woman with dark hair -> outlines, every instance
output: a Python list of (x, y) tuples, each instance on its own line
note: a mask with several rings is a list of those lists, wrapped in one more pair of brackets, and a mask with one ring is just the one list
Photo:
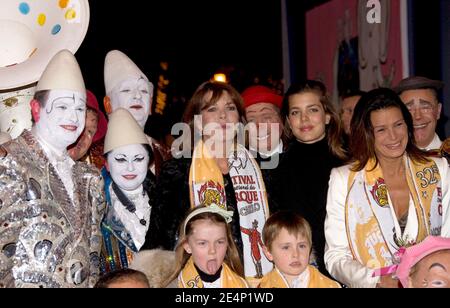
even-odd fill
[(427, 157), (426, 153), (415, 147), (414, 130), (410, 113), (394, 91), (382, 88), (371, 91), (363, 96), (357, 105), (351, 123), (351, 138), (350, 147), (353, 158), (352, 164), (332, 170), (328, 195), (327, 212), (325, 231), (327, 246), (325, 257), (327, 268), (334, 278), (351, 287), (398, 287), (398, 280), (392, 276), (389, 267), (395, 263), (398, 250), (422, 241), (429, 235), (440, 235), (448, 203), (450, 182), (448, 165), (445, 159)]
[(103, 172), (107, 207), (101, 223), (101, 229), (103, 237), (100, 263), (100, 267), (103, 274), (124, 268), (128, 268), (135, 255), (142, 249), (146, 248), (149, 244), (146, 235), (149, 229), (151, 213), (151, 206), (149, 194), (154, 190), (150, 188), (154, 181), (153, 175), (148, 168), (152, 161), (153, 154), (148, 139), (134, 118), (127, 110), (119, 108), (111, 114), (105, 141), (104, 151), (106, 158), (106, 168)]
[(326, 274), (323, 258), (325, 244), (324, 227), (326, 212), (326, 195), (330, 173), (332, 168), (342, 165), (346, 158), (346, 154), (342, 147), (342, 132), (339, 117), (327, 94), (325, 86), (319, 81), (308, 80), (301, 83), (292, 85), (285, 95), (282, 108), (282, 114), (286, 121), (287, 135), (291, 137), (292, 141), (282, 159), (276, 173), (276, 182), (279, 186), (277, 198), (280, 209), (294, 211), (305, 218), (311, 225), (313, 237), (312, 245), (317, 259), (317, 264), (321, 272)]
[(264, 256), (258, 239), (269, 213), (265, 187), (258, 164), (244, 147), (236, 141), (238, 124), (245, 122), (242, 98), (236, 90), (228, 84), (215, 82), (205, 82), (194, 93), (188, 104), (183, 117), (183, 122), (189, 125), (195, 137), (194, 142), (189, 138), (188, 145), (184, 144), (183, 152), (193, 158), (172, 159), (164, 164), (158, 181), (152, 217), (156, 220), (150, 224), (156, 228), (150, 234), (155, 238), (151, 242), (158, 246), (172, 251), (179, 237), (178, 229), (181, 222), (190, 208), (214, 205), (232, 210), (234, 215), (231, 227), (233, 238), (242, 256), (247, 279), (252, 284), (252, 279), (258, 279), (272, 269), (271, 264)]

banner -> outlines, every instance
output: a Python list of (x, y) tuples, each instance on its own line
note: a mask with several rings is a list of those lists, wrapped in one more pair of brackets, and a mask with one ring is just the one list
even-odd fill
[(366, 91), (379, 87), (390, 87), (398, 83), (408, 71), (404, 68), (409, 66), (407, 55), (407, 41), (402, 36), (408, 36), (405, 27), (406, 2), (402, 0), (398, 1), (380, 0), (333, 0), (306, 12), (307, 73), (308, 79), (318, 79), (324, 82), (336, 103), (340, 96), (358, 89)]

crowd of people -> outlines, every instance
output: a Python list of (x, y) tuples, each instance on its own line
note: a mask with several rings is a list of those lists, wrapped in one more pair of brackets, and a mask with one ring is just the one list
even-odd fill
[(440, 140), (435, 131), (443, 107), (437, 97), (443, 83), (423, 77), (407, 77), (392, 89), (382, 88), (342, 96), (340, 106), (333, 104), (323, 83), (312, 80), (291, 84), (283, 97), (269, 87), (254, 85), (240, 93), (230, 84), (210, 81), (201, 84), (188, 102), (181, 122), (189, 129), (170, 158), (170, 147), (146, 135), (144, 129), (151, 110), (154, 88), (152, 82), (127, 55), (115, 49), (106, 56), (104, 74), (106, 96), (103, 101), (108, 121), (94, 94), (86, 89), (78, 63), (71, 52), (64, 50), (54, 56), (39, 80), (31, 105), (33, 127), (14, 139), (3, 138), (0, 155), (0, 287), (142, 287), (233, 288), (449, 287), (450, 279), (450, 179), (448, 142)]

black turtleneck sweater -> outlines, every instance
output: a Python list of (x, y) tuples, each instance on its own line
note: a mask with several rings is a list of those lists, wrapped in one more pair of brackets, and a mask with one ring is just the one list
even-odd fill
[(325, 243), (324, 225), (326, 214), (326, 206), (328, 186), (329, 179), (332, 168), (340, 166), (343, 162), (332, 154), (329, 149), (327, 138), (313, 144), (306, 144), (294, 141), (283, 156), (277, 171), (276, 180), (277, 192), (276, 196), (280, 209), (293, 211), (304, 217), (310, 224), (312, 229), (313, 243), (313, 247), (316, 253), (317, 261), (321, 272), (326, 273), (323, 259)]

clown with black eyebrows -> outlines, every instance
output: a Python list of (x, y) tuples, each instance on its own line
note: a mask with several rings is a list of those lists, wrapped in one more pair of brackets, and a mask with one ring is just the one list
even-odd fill
[(82, 75), (76, 59), (70, 51), (63, 50), (53, 57), (38, 83), (34, 98), (31, 103), (32, 114), (35, 122), (31, 130), (26, 130), (17, 138), (0, 147), (0, 220), (2, 224), (0, 231), (0, 247), (3, 252), (0, 256), (0, 287), (31, 287), (68, 288), (93, 286), (98, 278), (99, 270), (98, 266), (100, 246), (100, 219), (104, 208), (103, 181), (98, 171), (84, 163), (74, 162), (68, 154), (66, 148), (78, 139), (85, 126), (86, 92)]
[(148, 139), (137, 122), (127, 110), (120, 108), (111, 114), (105, 141), (104, 153), (107, 161), (106, 166), (107, 176), (105, 176), (105, 191), (107, 202), (107, 209), (103, 219), (101, 228), (103, 236), (103, 241), (101, 257), (101, 272), (105, 273), (124, 268), (128, 268), (136, 253), (143, 248), (147, 248), (146, 235), (149, 229), (151, 209), (147, 193), (152, 185), (152, 178), (146, 175), (150, 172), (148, 168), (152, 160), (152, 152)]

